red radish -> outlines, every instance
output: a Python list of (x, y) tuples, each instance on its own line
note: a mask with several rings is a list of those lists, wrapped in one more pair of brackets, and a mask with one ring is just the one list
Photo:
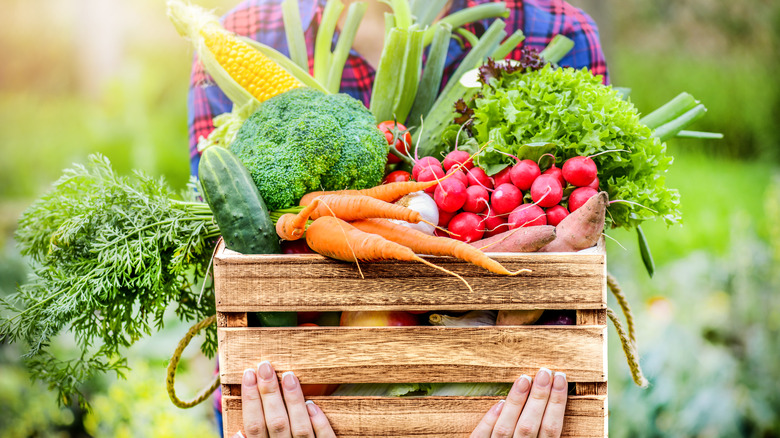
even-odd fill
[(470, 169), (474, 167), (473, 162), (469, 153), (464, 151), (454, 150), (446, 155), (442, 163), (445, 171), (449, 171), (452, 167), (460, 164), (464, 164), (463, 169)]
[(466, 190), (467, 198), (466, 196), (466, 201), (462, 207), (464, 211), (475, 213), (480, 213), (487, 208), (489, 196), (487, 189), (477, 185), (469, 186)]
[(518, 188), (511, 184), (502, 184), (493, 191), (491, 198), (491, 206), (495, 213), (498, 215), (509, 213), (522, 203), (522, 193)]
[(451, 219), (447, 229), (452, 233), (451, 237), (468, 243), (479, 240), (484, 236), (484, 230), (482, 220), (477, 214), (469, 212), (461, 212)]
[(321, 316), (321, 312), (298, 312), (296, 317), (300, 327), (303, 324), (311, 324), (316, 326), (316, 320)]
[(592, 197), (598, 194), (597, 191), (589, 187), (581, 187), (574, 190), (570, 195), (568, 201), (569, 211), (573, 213), (575, 211), (583, 205)]
[(541, 225), (547, 225), (547, 221), (545, 213), (537, 204), (523, 204), (514, 209), (510, 215), (508, 220), (509, 226), (512, 229), (520, 227), (525, 227)]
[(531, 187), (531, 196), (533, 201), (541, 207), (553, 207), (561, 201), (563, 194), (562, 186), (556, 178), (552, 175), (542, 175), (534, 181)]
[(512, 168), (510, 165), (493, 176), (494, 184), (495, 188), (499, 186), (506, 183), (512, 183), (510, 175)]
[(424, 169), (431, 167), (437, 167), (441, 168), (441, 164), (435, 157), (427, 156), (418, 160), (414, 165), (412, 171), (412, 177), (415, 181), (419, 181), (418, 177), (420, 172)]
[(436, 228), (434, 231), (434, 235), (438, 237), (445, 237), (452, 238), (451, 234), (446, 231)]
[(563, 165), (561, 170), (564, 178), (567, 182), (575, 186), (580, 187), (588, 186), (597, 176), (597, 167), (595, 163), (591, 158), (584, 156), (576, 156), (567, 160)]
[(445, 173), (448, 174), (454, 173), (456, 175), (454, 175), (449, 179), (455, 179), (460, 180), (467, 188), (470, 184), (468, 178), (465, 173), (465, 172), (461, 170), (457, 170), (457, 168), (456, 167), (452, 167)]
[[(430, 181), (439, 180), (445, 176), (444, 172), (440, 166), (438, 167), (431, 166), (422, 170), (418, 175), (416, 180), (419, 182), (426, 182)], [(425, 189), (425, 193), (433, 193), (438, 185), (439, 184), (432, 186)]]
[(563, 176), (561, 169), (556, 167), (554, 165), (542, 173), (542, 175), (551, 175), (555, 177), (559, 182), (561, 186), (562, 187), (566, 186), (566, 181)]
[(399, 311), (344, 311), (341, 315), (340, 326), (365, 327), (390, 326), (411, 326), (418, 325), (418, 320), (416, 316), (407, 312)]
[(469, 185), (480, 185), (488, 189), (492, 189), (494, 186), (492, 181), (486, 174), (483, 169), (479, 168), (473, 168), (466, 171), (469, 181)]
[(548, 225), (557, 226), (560, 221), (566, 217), (569, 213), (567, 209), (561, 205), (556, 205), (551, 207), (546, 210), (547, 222)]
[(437, 225), (440, 227), (446, 227), (451, 219), (455, 216), (456, 212), (446, 212), (440, 208), (438, 209), (439, 213), (439, 220)]
[(496, 216), (492, 210), (488, 210), (488, 212), (482, 215), (483, 219), (483, 227), (485, 231), (485, 237), (488, 238), (501, 233), (510, 229), (505, 216)]
[(526, 159), (519, 162), (511, 169), (510, 177), (513, 184), (518, 188), (522, 190), (526, 190), (530, 189), (535, 179), (541, 175), (541, 170), (535, 161)]
[(397, 170), (388, 174), (383, 180), (383, 184), (386, 184), (395, 182), (399, 182), (410, 181), (411, 177), (410, 173), (402, 170)]
[(587, 187), (589, 187), (597, 191), (599, 190), (599, 187), (600, 183), (598, 177), (596, 177), (591, 183), (586, 186)]
[(461, 182), (455, 179), (446, 179), (436, 186), (434, 193), (434, 199), (438, 207), (445, 212), (454, 212), (458, 210), (463, 206), (467, 199), (466, 186)]
[(308, 245), (304, 239), (294, 240), (295, 241), (282, 240), (281, 244), (282, 254), (303, 254), (314, 253), (314, 251), (310, 249)]

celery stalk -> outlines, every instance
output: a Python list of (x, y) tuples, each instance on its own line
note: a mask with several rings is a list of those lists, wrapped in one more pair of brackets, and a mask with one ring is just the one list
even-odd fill
[(390, 30), (395, 27), (395, 18), (393, 14), (391, 13), (385, 13), (384, 15), (385, 27), (385, 36), (384, 41), (387, 41)]
[(395, 16), (396, 27), (403, 30), (408, 29), (413, 23), (413, 18), (408, 0), (379, 0), (384, 3), (390, 5)]
[(282, 3), (282, 12), (285, 31), (290, 57), (298, 66), (307, 71), (309, 67), (308, 62), (308, 56), (304, 33), (302, 26), (299, 9), (299, 4), (298, 0), (284, 0)]
[(641, 118), (639, 122), (652, 129), (655, 129), (666, 123), (671, 121), (697, 106), (700, 103), (689, 93), (683, 92), (668, 102), (657, 109)]
[(455, 32), (462, 37), (467, 42), (473, 47), (477, 44), (479, 39), (476, 35), (464, 28), (458, 28)]
[(331, 63), (332, 54), (331, 51), (333, 36), (335, 32), (339, 17), (344, 8), (344, 4), (339, 0), (328, 0), (323, 12), (321, 23), (315, 39), (314, 64), (314, 76), (317, 81), (322, 84), (327, 84), (328, 76), (328, 67)]
[(416, 22), (422, 26), (431, 26), (436, 18), (442, 11), (446, 5), (447, 0), (420, 0), (416, 1), (412, 1), (410, 6), (412, 13), (416, 18)]
[(407, 40), (409, 35), (408, 31), (397, 28), (392, 28), (387, 36), (376, 73), (369, 109), (378, 121), (392, 120), (396, 93), (399, 88), (398, 72), (402, 71), (405, 58)]
[(518, 29), (511, 35), (493, 52), (492, 56), (494, 60), (503, 60), (526, 38), (522, 30)]
[(686, 127), (705, 114), (706, 110), (704, 104), (700, 104), (678, 117), (658, 127), (654, 130), (653, 135), (663, 141), (665, 141), (675, 136)]
[[(453, 28), (458, 28), (468, 23), (484, 19), (498, 17), (508, 18), (509, 11), (504, 2), (497, 2), (484, 4), (473, 7), (460, 10), (443, 18), (439, 22), (449, 23)], [(425, 37), (425, 44), (426, 46), (432, 42), (435, 30), (435, 28), (428, 28)]]
[(540, 56), (545, 60), (551, 63), (556, 64), (572, 50), (574, 46), (574, 41), (561, 34), (557, 34), (550, 42), (545, 49), (540, 52)]
[(405, 124), (408, 115), (410, 111), (419, 86), (422, 67), (423, 41), (424, 31), (416, 29), (416, 23), (409, 30), (403, 70), (401, 76), (401, 88), (396, 94), (394, 102), (394, 115), (396, 120), (400, 123)]
[(413, 138), (419, 138), (417, 145), (419, 156), (434, 155), (442, 147), (441, 135), (446, 127), (453, 121), (453, 105), (460, 98), (467, 98), (471, 94), (476, 93), (475, 89), (466, 88), (459, 81), (460, 77), (466, 72), (475, 68), (484, 61), (487, 56), (495, 51), (506, 34), (504, 30), (506, 25), (503, 20), (497, 19), (487, 30), (478, 43), (466, 56), (441, 93), (434, 103), (424, 120), (424, 129), (413, 132)]
[(359, 25), (367, 9), (367, 2), (356, 2), (349, 6), (345, 23), (332, 56), (330, 70), (328, 76), (326, 87), (331, 93), (338, 93), (340, 88), (341, 81), (344, 67), (350, 52)]
[(429, 51), (428, 57), (425, 65), (421, 82), (417, 92), (411, 112), (407, 120), (409, 125), (417, 125), (423, 115), (428, 113), (432, 106), (441, 87), (441, 82), (446, 60), (452, 28), (448, 23), (437, 23), (435, 35)]

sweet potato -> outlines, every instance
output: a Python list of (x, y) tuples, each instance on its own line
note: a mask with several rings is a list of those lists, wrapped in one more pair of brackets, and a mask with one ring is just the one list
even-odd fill
[(599, 241), (605, 225), (605, 218), (608, 201), (608, 196), (606, 192), (601, 192), (589, 199), (586, 203), (563, 219), (556, 227), (556, 238), (538, 251), (542, 252), (573, 252), (593, 247)]
[(546, 225), (539, 226), (519, 227), (487, 238), (472, 242), (469, 244), (480, 249), (485, 252), (534, 252), (538, 250), (554, 240), (556, 235), (555, 227)]

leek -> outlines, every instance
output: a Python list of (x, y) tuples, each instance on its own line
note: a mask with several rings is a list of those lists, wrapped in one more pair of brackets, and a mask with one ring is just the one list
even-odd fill
[(399, 88), (398, 72), (402, 71), (407, 45), (408, 31), (393, 27), (387, 36), (376, 73), (369, 108), (377, 121), (392, 120), (396, 93)]
[(441, 83), (447, 55), (452, 28), (449, 24), (439, 22), (436, 26), (436, 32), (430, 48), (429, 53), (423, 74), (411, 112), (407, 120), (413, 125), (419, 122), (422, 116), (428, 113), (432, 106), (441, 87)]
[(690, 93), (683, 92), (668, 102), (657, 109), (641, 118), (639, 122), (652, 129), (655, 129), (666, 123), (670, 122), (680, 116), (697, 106), (699, 103)]
[(525, 36), (522, 30), (518, 29), (511, 35), (493, 52), (492, 56), (494, 60), (502, 60), (506, 58), (518, 45), (524, 41)]

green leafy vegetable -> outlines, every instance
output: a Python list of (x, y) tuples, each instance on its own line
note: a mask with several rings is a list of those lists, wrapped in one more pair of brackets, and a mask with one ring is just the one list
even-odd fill
[[(489, 81), (480, 91), (480, 96), (468, 103), (475, 113), (467, 128), (473, 136), (472, 144), (489, 145), (475, 160), (483, 168), (497, 169), (498, 165), (512, 163), (513, 159), (505, 154), (520, 156), (530, 143), (554, 144), (556, 160), (559, 165), (573, 156), (588, 156), (607, 151), (593, 158), (598, 165), (601, 187), (608, 192), (611, 200), (629, 201), (610, 204), (608, 219), (613, 226), (633, 228), (646, 219), (661, 218), (668, 224), (680, 223), (679, 193), (666, 187), (664, 174), (672, 163), (672, 157), (666, 154), (666, 145), (653, 135), (653, 131), (641, 123), (636, 108), (611, 87), (602, 85), (600, 76), (595, 76), (585, 69), (557, 68), (548, 65), (538, 71), (506, 73)], [(456, 125), (449, 128), (444, 138), (452, 148), (453, 131), (461, 127)]]
[[(162, 179), (157, 180), (137, 171), (132, 177), (118, 177), (105, 157), (91, 155), (88, 166), (79, 165), (65, 171), (52, 190), (29, 207), (21, 217), (16, 237), (21, 252), (33, 260), (31, 279), (6, 300), (0, 300), (0, 306), (13, 313), (0, 321), (0, 340), (24, 341), (31, 347), (25, 356), (33, 375), (60, 393), (59, 400), (65, 404), (72, 395), (85, 402), (78, 386), (91, 376), (108, 371), (122, 372), (127, 365), (119, 352), (162, 326), (165, 312), (174, 302), (176, 315), (184, 321), (199, 320), (215, 312), (213, 292), (209, 284), (202, 292), (192, 278), (205, 278), (214, 242), (219, 233), (206, 203), (180, 201)], [(80, 351), (75, 359), (55, 358), (48, 349), (57, 334), (67, 328), (74, 333)], [(206, 332), (206, 339), (201, 348), (209, 357), (216, 351), (216, 331), (213, 327)]]

